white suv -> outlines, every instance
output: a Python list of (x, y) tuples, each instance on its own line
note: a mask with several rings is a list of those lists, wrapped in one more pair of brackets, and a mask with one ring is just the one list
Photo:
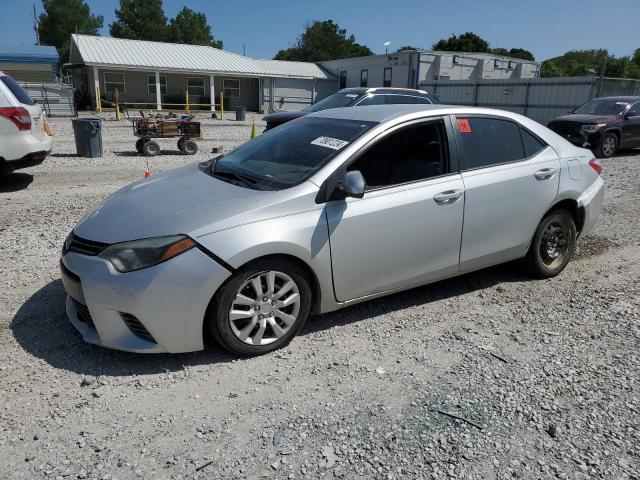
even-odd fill
[(52, 143), (51, 137), (45, 132), (46, 118), (41, 106), (33, 101), (23, 89), (9, 76), (0, 71), (0, 175), (5, 175), (17, 169), (24, 168), (40, 164), (50, 152)]

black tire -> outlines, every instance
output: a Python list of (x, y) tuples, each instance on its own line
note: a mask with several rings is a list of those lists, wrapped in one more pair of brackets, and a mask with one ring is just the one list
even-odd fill
[(185, 139), (182, 145), (182, 151), (183, 153), (188, 155), (192, 155), (196, 154), (198, 150), (198, 146), (196, 142), (194, 140), (190, 139)]
[(140, 153), (143, 153), (143, 146), (145, 142), (145, 139), (143, 138), (139, 138), (136, 142), (135, 146), (136, 150)]
[(153, 156), (157, 155), (160, 151), (160, 147), (158, 143), (152, 140), (145, 142), (142, 148), (144, 154), (148, 156)]
[(601, 137), (595, 152), (594, 150), (595, 155), (599, 158), (609, 158), (613, 156), (618, 150), (619, 142), (617, 135), (611, 132), (605, 134)]
[(177, 142), (177, 147), (180, 152), (183, 152), (183, 146), (186, 139), (187, 138), (181, 137)]
[(539, 278), (549, 278), (558, 275), (566, 266), (574, 254), (576, 247), (577, 229), (572, 215), (565, 210), (554, 210), (544, 217), (537, 229), (524, 262), (532, 275)]
[[(283, 347), (289, 343), (303, 326), (309, 315), (312, 297), (312, 293), (309, 280), (305, 272), (294, 263), (283, 259), (267, 259), (257, 261), (239, 270), (222, 286), (213, 299), (208, 312), (206, 322), (208, 330), (220, 346), (235, 354), (245, 356), (255, 356), (265, 354)], [(230, 313), (233, 307), (239, 308), (234, 301), (239, 290), (252, 278), (270, 271), (281, 273), (289, 277), (295, 283), (299, 297), (299, 309), (294, 321), (288, 328), (285, 334), (276, 340), (264, 345), (254, 345), (241, 340), (233, 330), (230, 318)], [(236, 330), (246, 327), (253, 319), (247, 319), (244, 325), (236, 324)], [(259, 322), (251, 330), (251, 341), (259, 326)], [(264, 335), (269, 338), (269, 332), (275, 335), (268, 325)], [(257, 312), (250, 307), (246, 307), (252, 315), (257, 316)], [(244, 288), (254, 288), (248, 285)], [(270, 319), (266, 318), (265, 323)]]

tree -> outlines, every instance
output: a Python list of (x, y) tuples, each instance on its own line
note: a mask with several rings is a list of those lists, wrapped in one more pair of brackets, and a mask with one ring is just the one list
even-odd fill
[(117, 20), (110, 24), (110, 33), (112, 37), (142, 40), (161, 41), (165, 41), (169, 39), (169, 31), (167, 23), (167, 19), (162, 8), (162, 0), (120, 0), (120, 9), (114, 10)]
[(170, 22), (169, 27), (170, 41), (176, 43), (211, 46), (222, 49), (223, 45), (222, 41), (214, 41), (211, 27), (207, 22), (206, 17), (203, 13), (195, 12), (187, 7), (184, 7)]
[(55, 46), (62, 62), (67, 62), (69, 55), (70, 34), (75, 33), (97, 35), (99, 30), (103, 25), (104, 17), (92, 15), (89, 7), (84, 0), (43, 0), (44, 12), (40, 14), (38, 29), (41, 44)]
[(535, 57), (534, 56), (530, 51), (520, 48), (511, 48), (508, 52), (507, 56), (526, 60), (535, 61)]
[(274, 58), (278, 60), (290, 60), (314, 62), (335, 59), (350, 58), (371, 55), (372, 51), (368, 47), (358, 44), (353, 35), (347, 36), (347, 31), (331, 20), (320, 21), (316, 20), (305, 26), (305, 30), (290, 48), (279, 51)]
[(396, 50), (396, 52), (411, 51), (416, 50), (420, 50), (420, 48), (411, 46), (402, 46)]
[(489, 44), (488, 42), (472, 32), (467, 32), (457, 36), (453, 34), (447, 39), (442, 39), (432, 45), (434, 50), (461, 52), (471, 52), (490, 53)]

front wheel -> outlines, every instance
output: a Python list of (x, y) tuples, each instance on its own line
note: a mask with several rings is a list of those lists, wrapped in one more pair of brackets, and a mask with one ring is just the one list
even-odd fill
[(575, 252), (577, 233), (575, 222), (571, 214), (565, 210), (556, 210), (551, 212), (542, 220), (537, 229), (525, 260), (529, 270), (535, 276), (541, 278), (548, 278), (556, 276), (564, 269)]
[(160, 151), (160, 147), (158, 143), (152, 140), (145, 142), (142, 147), (142, 149), (143, 153), (147, 156), (153, 156), (157, 155)]
[(596, 149), (595, 153), (598, 158), (609, 158), (613, 156), (616, 152), (618, 148), (618, 137), (613, 133), (605, 133), (601, 138)]
[(280, 348), (288, 344), (304, 324), (309, 314), (311, 303), (311, 290), (308, 278), (304, 271), (294, 263), (278, 259), (271, 259), (256, 262), (237, 272), (220, 290), (215, 296), (207, 321), (209, 331), (220, 345), (235, 354), (250, 356), (261, 355)]

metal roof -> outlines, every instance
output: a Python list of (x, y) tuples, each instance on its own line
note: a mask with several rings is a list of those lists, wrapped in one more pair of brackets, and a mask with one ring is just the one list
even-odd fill
[(52, 46), (30, 45), (21, 45), (0, 43), (0, 62), (13, 63), (38, 63), (57, 64), (59, 60), (58, 54), (56, 48)]
[(191, 45), (146, 41), (73, 34), (71, 45), (71, 62), (76, 63), (83, 63), (87, 65), (115, 67), (134, 69), (232, 74), (247, 76), (321, 79), (335, 79), (335, 77), (314, 63), (258, 59), (248, 57), (208, 46)]

